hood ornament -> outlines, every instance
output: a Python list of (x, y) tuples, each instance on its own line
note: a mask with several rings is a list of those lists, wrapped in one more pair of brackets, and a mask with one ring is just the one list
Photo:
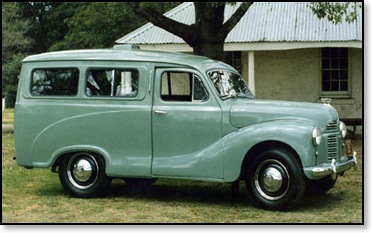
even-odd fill
[(326, 105), (330, 105), (332, 100), (331, 98), (321, 98), (322, 103)]

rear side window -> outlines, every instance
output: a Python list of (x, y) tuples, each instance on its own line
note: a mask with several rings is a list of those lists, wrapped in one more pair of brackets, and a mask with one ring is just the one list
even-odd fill
[(99, 69), (94, 68), (87, 71), (86, 78), (86, 95), (89, 96), (115, 97), (136, 97), (138, 93), (139, 76), (139, 72), (137, 70), (119, 69)]
[(49, 68), (47, 69), (36, 69), (32, 71), (31, 90), (31, 94), (34, 96), (73, 96), (77, 95), (78, 90), (79, 70), (75, 68)]

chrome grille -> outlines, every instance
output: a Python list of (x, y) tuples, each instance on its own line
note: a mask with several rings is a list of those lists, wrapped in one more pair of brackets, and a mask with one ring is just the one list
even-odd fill
[(331, 131), (338, 130), (338, 121), (336, 120), (334, 121), (333, 121), (327, 124), (326, 129), (326, 131)]
[(338, 150), (338, 146), (337, 135), (329, 135), (327, 139), (328, 160), (331, 161), (333, 159), (337, 159)]

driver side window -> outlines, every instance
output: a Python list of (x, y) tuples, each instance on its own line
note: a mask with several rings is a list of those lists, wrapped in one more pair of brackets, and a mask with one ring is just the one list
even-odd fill
[(161, 79), (161, 99), (164, 101), (189, 102), (205, 102), (208, 98), (208, 94), (202, 82), (199, 77), (192, 73), (187, 72), (183, 72), (167, 71), (162, 74)]

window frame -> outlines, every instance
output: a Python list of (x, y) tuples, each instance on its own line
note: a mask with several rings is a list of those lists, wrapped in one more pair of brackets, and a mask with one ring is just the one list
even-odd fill
[[(141, 73), (139, 69), (130, 67), (120, 67), (114, 66), (116, 67), (106, 66), (95, 66), (93, 67), (88, 67), (85, 69), (83, 74), (84, 76), (83, 80), (84, 84), (84, 91), (83, 89), (84, 96), (90, 99), (104, 99), (108, 98), (121, 100), (119, 99), (126, 99), (130, 100), (142, 98), (141, 95)], [(121, 95), (123, 96), (117, 95), (112, 95), (114, 96), (108, 95), (90, 95), (87, 93), (88, 83), (88, 73), (92, 70), (97, 70), (102, 71), (109, 70), (113, 70), (121, 72), (129, 72), (127, 71), (133, 72), (137, 72), (138, 76), (138, 84), (137, 91), (136, 95)]]
[[(159, 97), (161, 102), (166, 103), (204, 103), (208, 101), (210, 97), (210, 95), (207, 89), (205, 84), (200, 76), (193, 72), (181, 70), (165, 70), (161, 73), (160, 78), (160, 84)], [(167, 87), (165, 88), (169, 89), (165, 91), (167, 91), (169, 96), (173, 96), (168, 93), (171, 93), (169, 83), (172, 84), (172, 81), (170, 81), (169, 73), (181, 73), (188, 74), (189, 79), (188, 82), (190, 86), (190, 92), (189, 96), (190, 100), (184, 100), (181, 98), (178, 100), (173, 100), (172, 98), (166, 99), (162, 98), (166, 95), (161, 94), (163, 93), (163, 76), (166, 75)], [(195, 78), (197, 78), (200, 82), (206, 95), (206, 99), (202, 100), (196, 100), (195, 97)]]
[[(352, 75), (351, 68), (351, 52), (349, 48), (343, 47), (323, 47), (319, 49), (319, 86), (320, 96), (322, 97), (343, 98), (351, 98), (352, 82), (351, 73)], [(348, 76), (346, 80), (347, 80), (347, 90), (345, 91), (323, 91), (323, 66), (322, 68), (323, 60), (323, 49), (325, 49), (326, 48), (333, 49), (338, 48), (336, 49), (340, 49), (342, 48), (347, 49), (347, 62), (348, 60), (347, 69), (347, 74)], [(334, 70), (338, 70), (340, 72), (341, 68), (333, 69)], [(327, 69), (331, 71), (332, 71), (332, 68)], [(340, 82), (340, 78), (338, 78), (339, 83)]]
[[(32, 68), (30, 74), (29, 88), (29, 95), (33, 98), (69, 98), (76, 97), (79, 95), (80, 83), (80, 79), (81, 71), (78, 67), (66, 66), (61, 67), (57, 66), (52, 66), (54, 67), (36, 67)], [(33, 90), (32, 90), (34, 86), (33, 83), (34, 82), (33, 78), (34, 72), (37, 70), (76, 70), (77, 72), (76, 89), (74, 94), (70, 95), (41, 95), (43, 94), (37, 95), (33, 94)]]

